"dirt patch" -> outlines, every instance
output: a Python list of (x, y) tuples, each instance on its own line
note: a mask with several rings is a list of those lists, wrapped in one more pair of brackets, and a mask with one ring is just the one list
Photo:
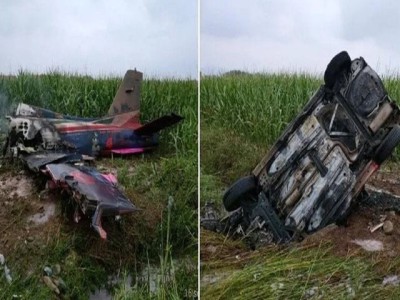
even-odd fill
[(200, 259), (201, 263), (208, 261), (221, 260), (227, 257), (231, 256), (242, 255), (245, 253), (251, 251), (242, 242), (237, 240), (233, 240), (221, 234), (201, 229), (201, 236)]
[(0, 175), (0, 195), (4, 198), (11, 198), (9, 199), (18, 198), (25, 198), (31, 196), (36, 190), (33, 179), (29, 176), (23, 171), (16, 173), (10, 171)]
[[(377, 247), (380, 257), (395, 257), (400, 250), (400, 180), (398, 179), (399, 170), (382, 170), (373, 176), (366, 186), (367, 191), (370, 193), (371, 197), (360, 203), (353, 209), (344, 226), (329, 226), (314, 234), (306, 237), (302, 244), (308, 245), (313, 243), (328, 242), (333, 246), (334, 252), (340, 255), (345, 255), (354, 254), (363, 251), (368, 251), (365, 249), (382, 243), (382, 250)], [(390, 234), (386, 234), (381, 226), (372, 233), (371, 229), (386, 220), (391, 221), (393, 225), (393, 232)]]
[(72, 244), (71, 248), (79, 249), (81, 256), (88, 256), (107, 265), (113, 264), (117, 261), (124, 265), (134, 265), (137, 255), (126, 255), (126, 253), (137, 253), (143, 242), (149, 244), (157, 237), (157, 229), (162, 219), (165, 204), (158, 201), (151, 201), (128, 188), (124, 191), (140, 210), (132, 214), (122, 216), (121, 220), (117, 222), (114, 217), (104, 217), (102, 221), (104, 228), (108, 234), (108, 241), (105, 242), (99, 238), (90, 226), (91, 216), (83, 216), (79, 223), (72, 221), (73, 207), (58, 193), (44, 191), (44, 184), (32, 174), (27, 173), (23, 171), (5, 170), (0, 169), (0, 253), (13, 260), (14, 264), (29, 267), (35, 258), (49, 255), (42, 250), (54, 245), (55, 241), (67, 240)]
[(39, 208), (39, 212), (32, 215), (27, 219), (28, 223), (31, 223), (36, 226), (38, 225), (42, 225), (48, 222), (50, 218), (51, 218), (55, 215), (56, 211), (56, 206), (55, 202), (51, 201), (47, 201), (42, 203), (41, 207)]
[[(377, 246), (377, 251), (382, 256), (391, 257), (395, 257), (400, 250), (400, 217), (398, 214), (388, 213), (384, 214), (371, 207), (359, 207), (353, 211), (347, 220), (345, 226), (328, 227), (318, 232), (314, 235), (307, 236), (302, 243), (304, 245), (314, 244), (324, 242), (329, 242), (332, 246), (336, 254), (344, 256), (355, 254), (361, 251), (369, 251), (364, 248), (375, 248), (370, 245), (382, 244), (381, 251)], [(371, 233), (371, 229), (376, 225), (380, 223), (383, 219), (390, 220), (394, 226), (393, 233), (389, 235), (384, 232), (382, 227)]]
[(0, 253), (7, 256), (18, 249), (27, 254), (39, 250), (45, 245), (51, 241), (55, 234), (59, 231), (60, 223), (56, 218), (56, 203), (48, 200), (40, 199), (35, 181), (31, 176), (23, 171), (6, 171), (0, 174)]

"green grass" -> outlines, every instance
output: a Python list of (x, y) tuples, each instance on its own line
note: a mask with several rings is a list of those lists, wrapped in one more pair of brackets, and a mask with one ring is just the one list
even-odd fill
[[(395, 299), (400, 291), (399, 287), (382, 285), (383, 277), (394, 273), (384, 274), (376, 271), (370, 259), (361, 258), (357, 256), (340, 257), (333, 255), (328, 244), (322, 244), (316, 247), (308, 248), (297, 247), (282, 249), (272, 247), (263, 249), (258, 252), (242, 257), (228, 257), (217, 265), (211, 263), (202, 270), (209, 274), (224, 275), (218, 283), (202, 285), (200, 294), (206, 299)], [(392, 264), (399, 265), (398, 259), (394, 259)]]
[[(217, 76), (205, 76), (201, 78), (201, 186), (201, 204), (211, 201), (224, 213), (222, 206), (222, 196), (225, 189), (237, 179), (250, 173), (290, 122), (302, 109), (306, 103), (323, 82), (322, 78), (308, 74), (233, 74)], [(201, 289), (203, 297), (215, 299), (256, 299), (260, 297), (271, 299), (299, 299), (306, 298), (306, 291), (316, 286), (319, 291), (314, 298), (329, 299), (345, 299), (350, 297), (345, 284), (349, 280), (358, 299), (380, 297), (381, 293), (386, 297), (393, 299), (399, 288), (381, 287), (383, 274), (377, 275), (372, 262), (367, 259), (337, 257), (325, 248), (284, 250), (272, 249), (262, 254), (256, 253), (252, 259), (242, 264), (237, 263), (236, 252), (234, 248), (225, 260), (218, 257), (204, 260), (202, 267), (202, 278), (218, 273), (224, 275), (215, 283), (205, 282)], [(389, 77), (384, 79), (384, 83), (391, 98), (400, 103), (400, 77)], [(201, 237), (201, 247), (206, 247), (214, 239), (207, 234)], [(395, 164), (400, 158), (398, 150), (392, 160)], [(392, 263), (399, 269), (399, 264), (397, 260)], [(337, 281), (329, 280), (333, 278), (339, 277)], [(219, 247), (217, 252), (223, 251)]]
[[(118, 285), (111, 288), (119, 299), (148, 298), (161, 299), (184, 298), (188, 290), (197, 290), (197, 82), (189, 79), (145, 79), (142, 85), (141, 115), (142, 123), (173, 111), (186, 119), (177, 126), (161, 132), (159, 147), (153, 152), (127, 158), (102, 159), (96, 165), (117, 169), (119, 182), (127, 195), (142, 211), (123, 217), (120, 225), (112, 220), (106, 220), (104, 225), (109, 235), (108, 243), (102, 243), (84, 220), (80, 226), (72, 223), (66, 218), (58, 218), (60, 228), (56, 232), (45, 244), (26, 247), (21, 246), (6, 258), (14, 279), (11, 285), (6, 284), (4, 277), (0, 275), (0, 298), (11, 299), (13, 294), (22, 295), (24, 299), (50, 299), (53, 293), (41, 281), (43, 266), (59, 263), (62, 269), (61, 276), (68, 286), (65, 299), (87, 299), (89, 292), (100, 286), (107, 286), (108, 274), (130, 274), (134, 276), (148, 265), (158, 266), (160, 271), (169, 273), (172, 268), (176, 270), (171, 280), (158, 284), (156, 292), (150, 292), (143, 281), (124, 294), (124, 289)], [(0, 77), (0, 99), (3, 113), (9, 107), (22, 102), (47, 108), (60, 113), (88, 117), (100, 117), (105, 115), (120, 84), (121, 78), (113, 77), (92, 78), (88, 76), (58, 72), (37, 75), (21, 71), (16, 77)], [(16, 222), (15, 228), (25, 226), (22, 222)], [(179, 262), (173, 266), (172, 261)]]
[(235, 76), (203, 77), (201, 81), (201, 115), (202, 125), (207, 128), (206, 124), (211, 124), (233, 129), (235, 133), (247, 137), (250, 141), (267, 144), (273, 143), (280, 133), (303, 106), (320, 84), (320, 80), (310, 75), (305, 74), (299, 75), (243, 75)]

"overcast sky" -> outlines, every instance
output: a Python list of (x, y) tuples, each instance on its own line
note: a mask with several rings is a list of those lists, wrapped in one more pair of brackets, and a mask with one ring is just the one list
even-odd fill
[(0, 0), (0, 73), (16, 73), (20, 68), (36, 72), (42, 72), (56, 68), (67, 71), (76, 71), (94, 75), (111, 73), (121, 75), (129, 68), (136, 68), (143, 71), (145, 75), (162, 77), (171, 76), (197, 78), (197, 5), (196, 0), (65, 0), (54, 1), (34, 0), (25, 1), (19, 0), (12, 1)]
[(322, 74), (327, 64), (333, 56), (342, 50), (347, 50), (352, 58), (363, 56), (369, 64), (381, 74), (393, 73), (400, 70), (400, 1), (392, 0), (383, 1), (341, 0), (304, 0), (300, 1), (278, 0), (218, 0), (201, 0), (201, 70), (206, 73), (216, 73), (236, 69), (252, 71), (305, 71)]

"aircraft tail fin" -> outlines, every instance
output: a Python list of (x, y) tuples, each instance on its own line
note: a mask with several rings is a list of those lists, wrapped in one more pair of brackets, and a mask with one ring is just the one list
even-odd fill
[(112, 116), (121, 114), (129, 112), (133, 112), (138, 113), (140, 110), (140, 94), (141, 84), (143, 77), (143, 73), (135, 70), (128, 70), (125, 75), (121, 84), (108, 111), (107, 116)]

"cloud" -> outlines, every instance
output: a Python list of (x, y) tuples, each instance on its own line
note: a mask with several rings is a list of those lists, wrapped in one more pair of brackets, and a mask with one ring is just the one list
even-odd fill
[(316, 0), (294, 1), (285, 0), (279, 1), (268, 1), (254, 0), (250, 1), (228, 0), (215, 1), (207, 0), (202, 0), (201, 21), (201, 68), (204, 73), (216, 73), (234, 69), (241, 69), (251, 71), (267, 71), (271, 72), (288, 71), (304, 71), (322, 74), (327, 64), (334, 55), (342, 50), (347, 50), (352, 57), (363, 56), (372, 67), (385, 74), (397, 71), (400, 64), (400, 39), (398, 35), (399, 21), (396, 15), (400, 8), (400, 4), (393, 0), (385, 1), (385, 5), (380, 5), (375, 1)]
[(112, 73), (122, 75), (126, 69), (135, 67), (149, 75), (162, 77), (166, 76), (191, 77), (195, 78), (197, 73), (197, 34), (196, 5), (195, 1), (148, 1), (144, 0), (86, 1), (73, 0), (67, 1), (52, 1), (35, 0), (31, 1), (15, 1), (2, 4), (0, 16), (0, 73), (14, 73), (21, 68), (36, 72), (44, 72), (53, 68), (69, 71), (85, 72), (92, 75)]

